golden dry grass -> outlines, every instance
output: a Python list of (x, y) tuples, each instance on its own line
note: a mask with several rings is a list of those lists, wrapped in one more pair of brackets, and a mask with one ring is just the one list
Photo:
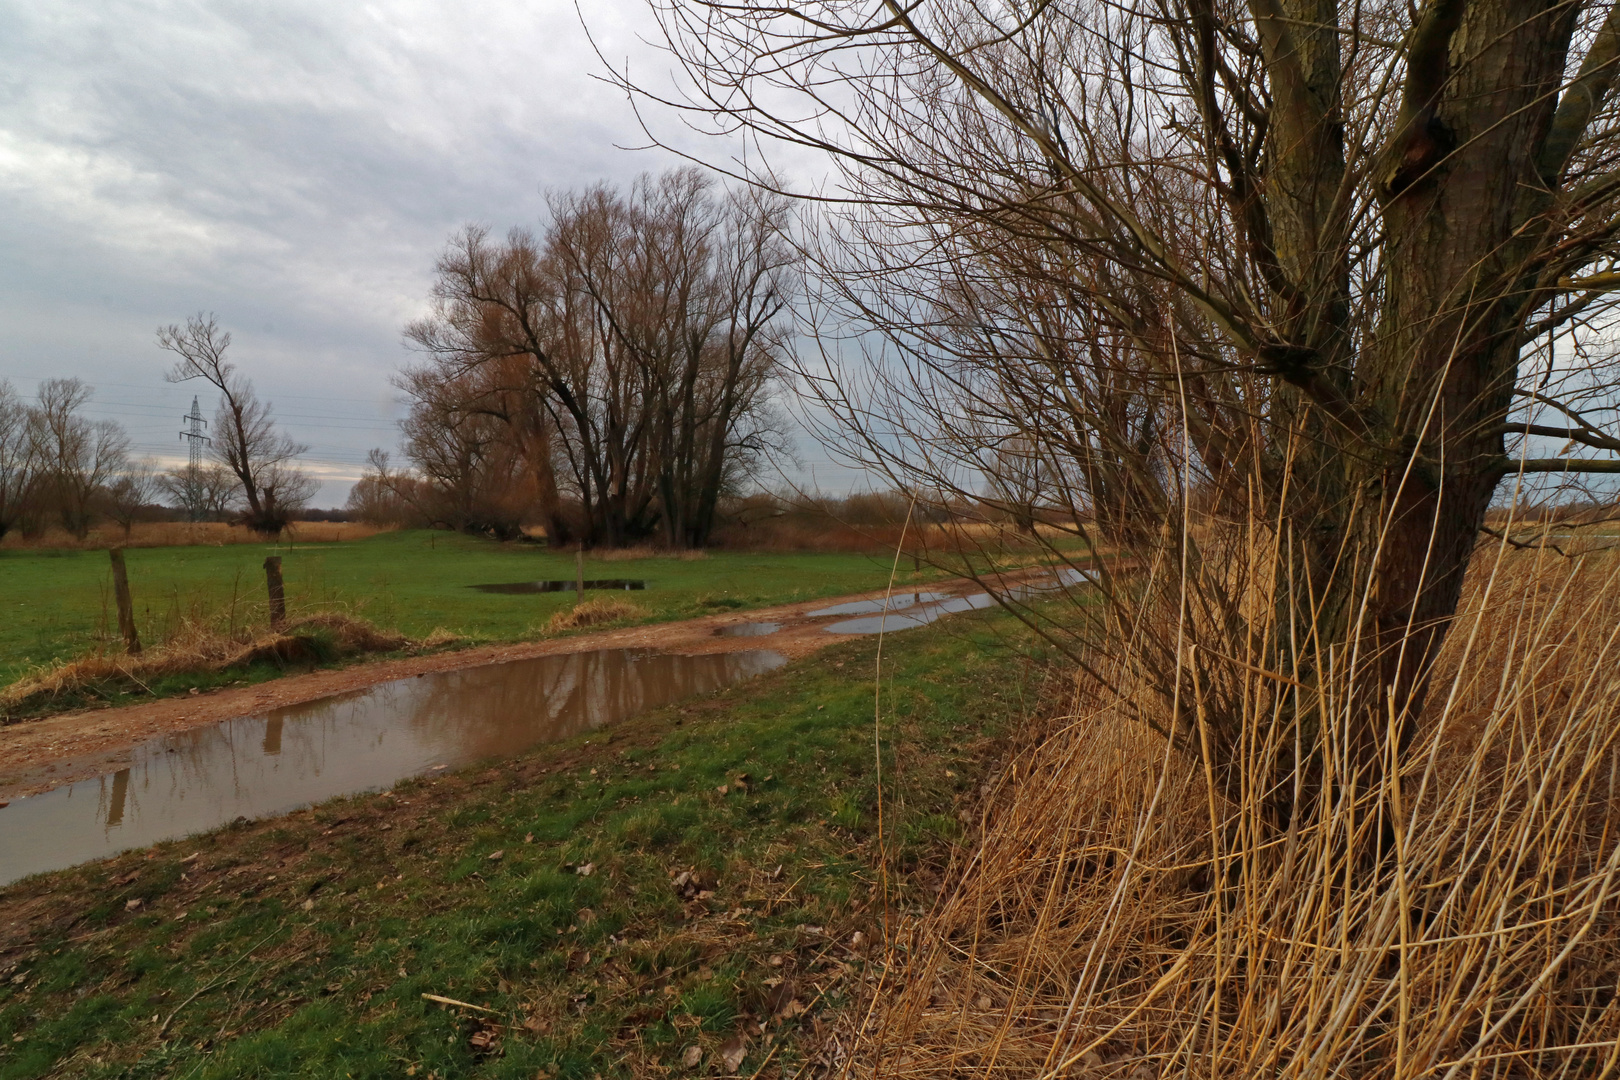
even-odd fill
[[(894, 925), (886, 975), (831, 1049), (852, 1075), (912, 1080), (958, 1077), (1510, 1078), (1611, 1076), (1620, 1060), (1620, 757), (1620, 565), (1604, 554), (1580, 562), (1492, 550), (1482, 555), (1439, 668), (1423, 727), (1401, 770), (1375, 792), (1336, 792), (1313, 822), (1278, 833), (1254, 798), (1224, 796), (1214, 777), (1126, 716), (1130, 665), (1121, 658), (1116, 696), (1090, 686), (1070, 714), (1049, 722), (987, 789), (977, 842), (963, 850), (952, 887), (929, 915)], [(1367, 859), (1379, 807), (1394, 807), (1394, 856)], [(1247, 692), (1261, 714), (1277, 688), (1257, 677)]]
[(134, 656), (109, 648), (29, 674), (0, 691), (0, 722), (46, 707), (63, 698), (104, 687), (131, 684), (150, 690), (150, 683), (166, 677), (239, 668), (263, 661), (285, 664), (310, 663), (366, 653), (395, 651), (413, 644), (404, 636), (381, 631), (367, 621), (337, 612), (319, 612), (289, 621), (279, 630), (254, 629), (245, 625), (225, 627), (218, 618), (183, 618), (165, 641)]
[[(198, 545), (261, 544), (268, 542), (265, 536), (235, 524), (199, 522), (147, 522), (134, 524), (127, 538), (121, 528), (111, 525), (95, 528), (82, 540), (58, 529), (51, 529), (29, 539), (14, 531), (0, 540), (0, 548), (17, 550), (53, 548), (79, 550), (96, 550), (114, 547), (136, 548)], [(295, 522), (280, 535), (281, 542), (325, 543), (364, 539), (388, 530), (379, 526), (356, 522)]]
[(587, 600), (576, 604), (571, 608), (554, 613), (546, 624), (545, 631), (551, 633), (599, 625), (635, 618), (646, 614), (645, 609), (629, 601), (616, 598), (604, 597)]

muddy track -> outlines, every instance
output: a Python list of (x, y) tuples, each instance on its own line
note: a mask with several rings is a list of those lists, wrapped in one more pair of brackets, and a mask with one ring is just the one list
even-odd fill
[[(340, 669), (311, 671), (252, 686), (231, 687), (122, 707), (76, 712), (0, 727), (0, 802), (126, 768), (135, 747), (156, 737), (429, 672), (446, 671), (527, 658), (608, 648), (645, 648), (693, 655), (767, 648), (795, 660), (848, 637), (822, 629), (838, 617), (809, 618), (809, 612), (850, 601), (882, 598), (882, 590), (846, 596), (825, 598), (775, 607), (712, 615), (689, 620), (602, 631), (540, 641), (481, 646), (421, 656), (360, 663)], [(728, 636), (721, 633), (728, 625), (775, 621), (782, 628), (767, 636)], [(966, 579), (928, 585), (928, 589), (954, 595), (977, 591), (981, 587)], [(1028, 575), (1008, 575), (1009, 582)]]

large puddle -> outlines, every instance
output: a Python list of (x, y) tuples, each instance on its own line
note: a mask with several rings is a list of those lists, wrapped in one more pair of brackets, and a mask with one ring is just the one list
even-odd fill
[(621, 649), (557, 655), (405, 679), (158, 739), (138, 748), (131, 768), (0, 807), (0, 883), (213, 828), (238, 819), (275, 815), (344, 794), (380, 789), (412, 775), (513, 753), (591, 730), (689, 696), (711, 692), (780, 666), (784, 657), (763, 649), (693, 657)]
[[(907, 630), (927, 625), (946, 615), (965, 611), (986, 609), (998, 602), (989, 591), (940, 600), (946, 594), (934, 593), (900, 594), (890, 599), (888, 610), (883, 610), (884, 601), (878, 600), (843, 605), (810, 614), (855, 614), (877, 612), (864, 617), (841, 620), (823, 628), (826, 633), (860, 635)], [(1095, 580), (1091, 572), (1075, 568), (1063, 568), (1051, 576), (1009, 588), (1001, 595), (1008, 601), (1019, 602), (1064, 590), (1072, 586), (1091, 583)]]
[(808, 612), (806, 617), (813, 618), (840, 615), (856, 615), (888, 611), (892, 612), (909, 607), (942, 599), (950, 594), (940, 592), (894, 593), (886, 598), (848, 602)]

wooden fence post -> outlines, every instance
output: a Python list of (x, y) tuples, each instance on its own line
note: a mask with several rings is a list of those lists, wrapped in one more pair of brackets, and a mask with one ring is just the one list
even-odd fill
[(137, 655), (143, 651), (138, 635), (134, 617), (131, 596), (122, 548), (110, 548), (109, 552), (112, 566), (115, 594), (118, 612), (119, 627), (128, 655)]
[(281, 569), (282, 560), (280, 556), (268, 556), (264, 563), (267, 579), (271, 629), (280, 629), (286, 618), (284, 584)]

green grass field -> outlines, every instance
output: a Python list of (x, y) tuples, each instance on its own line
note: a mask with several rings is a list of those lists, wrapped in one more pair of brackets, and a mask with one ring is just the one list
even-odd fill
[[(0, 1078), (487, 1077), (563, 1080), (734, 1074), (771, 1080), (799, 1075), (818, 1033), (881, 971), (883, 927), (930, 906), (975, 815), (985, 771), (1002, 757), (1001, 735), (1062, 686), (1029, 634), (1008, 615), (979, 611), (883, 642), (883, 834), (879, 843), (873, 706), (875, 638), (847, 641), (754, 681), (512, 760), (166, 845), (0, 888)], [(421, 996), (436, 993), (489, 1011), (442, 1008)], [(696, 595), (715, 585), (699, 576), (685, 586)], [(750, 581), (740, 595), (763, 596), (765, 585)]]
[[(574, 556), (527, 544), (508, 544), (443, 532), (415, 531), (382, 534), (365, 540), (324, 543), (133, 548), (125, 553), (142, 640), (160, 643), (177, 620), (190, 612), (265, 621), (264, 557), (282, 555), (290, 611), (337, 607), (418, 639), (440, 627), (479, 641), (511, 641), (534, 634), (554, 612), (574, 604), (574, 593), (503, 595), (478, 592), (469, 585), (575, 577)], [(605, 560), (586, 556), (586, 579), (645, 578), (645, 592), (586, 594), (624, 596), (648, 610), (648, 619), (667, 620), (881, 588), (887, 582), (893, 558), (859, 553), (801, 554), (714, 552), (702, 559), (654, 558)], [(0, 550), (0, 686), (38, 666), (72, 658), (117, 638), (109, 562), (106, 551)], [(900, 583), (925, 579), (904, 564)]]

